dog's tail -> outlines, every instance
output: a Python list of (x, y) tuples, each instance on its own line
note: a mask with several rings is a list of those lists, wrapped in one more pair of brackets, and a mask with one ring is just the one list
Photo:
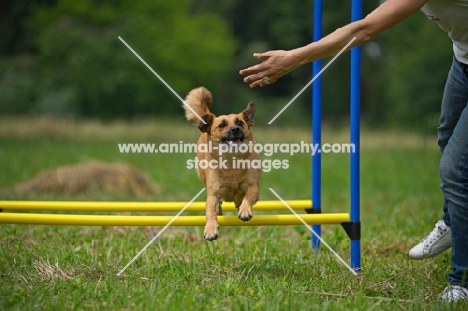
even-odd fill
[(198, 88), (191, 90), (188, 94), (185, 99), (185, 103), (183, 106), (185, 113), (186, 118), (193, 121), (197, 124), (199, 124), (200, 118), (207, 114), (211, 113), (209, 109), (212, 104), (212, 95), (210, 91), (204, 87), (198, 87)]

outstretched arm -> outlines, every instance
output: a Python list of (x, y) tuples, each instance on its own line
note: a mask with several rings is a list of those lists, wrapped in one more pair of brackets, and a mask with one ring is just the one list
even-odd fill
[(263, 62), (242, 70), (238, 73), (245, 76), (244, 83), (250, 83), (251, 88), (265, 85), (262, 79), (267, 76), (272, 83), (291, 71), (304, 64), (309, 63), (315, 60), (335, 55), (355, 37), (356, 38), (348, 49), (371, 40), (382, 32), (394, 26), (407, 18), (421, 8), (428, 0), (387, 0), (363, 19), (349, 24), (337, 30), (318, 41), (314, 42), (302, 47), (287, 51), (281, 50), (270, 51), (262, 53), (254, 53), (253, 57)]

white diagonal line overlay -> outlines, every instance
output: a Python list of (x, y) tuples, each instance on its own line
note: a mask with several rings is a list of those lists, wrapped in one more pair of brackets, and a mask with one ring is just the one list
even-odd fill
[(174, 221), (189, 207), (191, 203), (195, 201), (201, 194), (202, 192), (206, 190), (206, 188), (202, 188), (198, 194), (189, 202), (185, 205), (179, 213), (173, 217), (165, 227), (154, 237), (152, 239), (149, 243), (147, 243), (143, 249), (116, 275), (119, 276), (138, 258), (155, 240), (172, 224), (173, 220)]
[(192, 113), (199, 118), (200, 121), (204, 124), (206, 124), (206, 122), (188, 105), (171, 87), (164, 79), (147, 64), (130, 46), (119, 36), (119, 40), (140, 60), (160, 81), (181, 101), (187, 108), (191, 110)]
[(287, 202), (282, 199), (272, 188), (268, 188), (286, 207), (304, 224), (312, 233), (315, 236), (327, 247), (338, 260), (339, 261), (349, 269), (354, 275), (358, 275), (356, 271), (349, 266), (329, 245), (312, 229), (310, 225), (305, 222), (287, 203)]
[(290, 100), (277, 115), (270, 120), (268, 124), (272, 124), (275, 119), (279, 117), (292, 103), (294, 101), (302, 94), (304, 90), (310, 86), (322, 73), (327, 67), (333, 63), (336, 58), (345, 51), (350, 44), (357, 38), (353, 37), (348, 44), (344, 47), (342, 49), (339, 53), (335, 55), (336, 56), (322, 68), (320, 72), (315, 75), (312, 80), (305, 85), (297, 94), (297, 95)]

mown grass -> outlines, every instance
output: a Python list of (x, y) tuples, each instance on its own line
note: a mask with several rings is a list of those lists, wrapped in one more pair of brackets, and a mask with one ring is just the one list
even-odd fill
[[(355, 277), (324, 248), (316, 255), (310, 248), (310, 233), (304, 226), (276, 227), (221, 227), (219, 240), (211, 243), (203, 240), (203, 227), (171, 227), (136, 261), (119, 277), (115, 276), (162, 227), (89, 227), (1, 225), (0, 238), (0, 309), (11, 310), (314, 310), (465, 310), (467, 305), (441, 305), (436, 298), (447, 284), (446, 275), (450, 268), (450, 251), (426, 261), (408, 260), (407, 251), (425, 235), (441, 215), (441, 201), (437, 170), (439, 154), (434, 137), (423, 137), (407, 133), (375, 132), (365, 130), (362, 134), (361, 173), (362, 273)], [(193, 170), (185, 169), (185, 161), (194, 156), (183, 154), (119, 154), (117, 142), (191, 142), (197, 138), (196, 129), (185, 123), (173, 124), (158, 120), (133, 123), (112, 123), (10, 118), (0, 120), (0, 187), (6, 187), (28, 179), (42, 170), (90, 159), (127, 162), (145, 172), (161, 189), (159, 196), (142, 199), (154, 201), (189, 201), (203, 186)], [(277, 153), (276, 158), (289, 160), (290, 168), (264, 173), (261, 184), (261, 199), (276, 199), (268, 189), (272, 188), (285, 199), (310, 199), (310, 156), (303, 154), (291, 156)], [(324, 212), (347, 212), (349, 204), (349, 155), (323, 154), (322, 193), (322, 208)], [(255, 133), (259, 143), (310, 141), (308, 129), (257, 128)], [(349, 240), (340, 225), (322, 226), (323, 239), (349, 262)], [(121, 194), (92, 194), (75, 196), (51, 195), (31, 195), (26, 199), (77, 200), (137, 200)], [(324, 133), (323, 143), (347, 142), (347, 131), (328, 131)]]

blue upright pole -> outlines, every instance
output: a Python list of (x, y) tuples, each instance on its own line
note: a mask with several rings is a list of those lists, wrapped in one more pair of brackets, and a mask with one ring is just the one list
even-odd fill
[[(312, 143), (316, 146), (321, 146), (321, 121), (322, 79), (320, 75), (314, 82), (312, 86)], [(312, 213), (321, 213), (321, 154), (317, 152), (312, 158)], [(318, 41), (322, 36), (322, 22), (323, 0), (314, 0), (313, 17), (313, 41)], [(322, 63), (321, 60), (315, 60), (312, 65), (312, 74), (314, 78), (320, 71), (322, 67)], [(320, 245), (320, 241), (313, 233), (312, 238), (312, 246), (314, 249), (318, 249)], [(317, 235), (321, 235), (321, 225), (313, 225), (312, 228)]]
[[(350, 207), (350, 221), (354, 229), (355, 237), (351, 239), (351, 268), (357, 270), (361, 269), (360, 234), (360, 84), (361, 52), (361, 46), (351, 49), (351, 76), (350, 105), (350, 141), (355, 147), (355, 152), (352, 152), (350, 156)], [(362, 0), (352, 0), (352, 4), (351, 21), (353, 22), (362, 19)]]

